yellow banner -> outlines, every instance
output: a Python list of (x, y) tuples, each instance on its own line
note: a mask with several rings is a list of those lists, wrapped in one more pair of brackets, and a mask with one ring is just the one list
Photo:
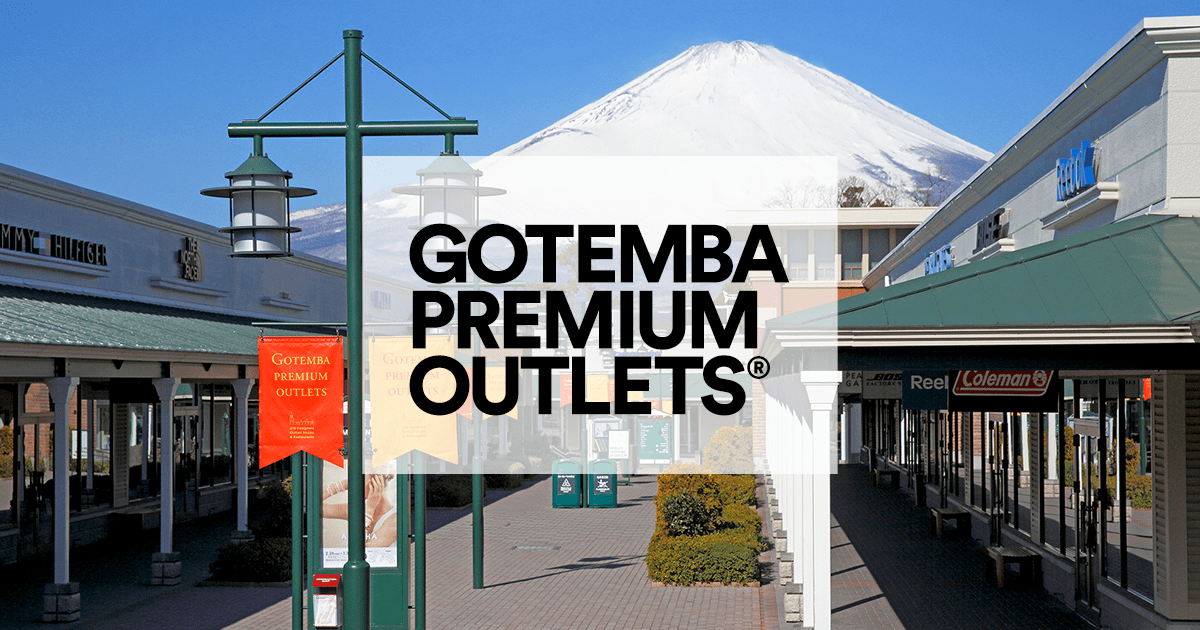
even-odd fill
[(609, 379), (608, 375), (602, 374), (588, 374), (586, 377), (586, 400), (589, 402), (599, 402), (610, 401), (609, 393)]
[[(454, 464), (458, 464), (457, 423), (455, 413), (439, 416), (431, 415), (421, 410), (412, 399), (409, 390), (410, 377), (418, 362), (429, 356), (454, 356), (452, 337), (427, 337), (425, 349), (413, 348), (412, 336), (372, 338), (369, 347), (371, 414), (371, 443), (373, 450), (372, 466), (379, 466), (390, 460), (416, 450)], [(455, 389), (455, 380), (445, 369), (428, 372), (423, 384), (426, 395), (431, 401), (440, 402), (450, 399)]]

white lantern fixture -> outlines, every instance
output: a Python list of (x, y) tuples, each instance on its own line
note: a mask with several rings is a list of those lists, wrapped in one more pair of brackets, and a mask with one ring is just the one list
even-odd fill
[(291, 256), (290, 235), (301, 230), (290, 225), (290, 198), (316, 195), (315, 189), (288, 186), (288, 181), (293, 174), (280, 168), (265, 155), (253, 154), (236, 170), (224, 174), (229, 181), (229, 186), (205, 189), (200, 193), (207, 196), (228, 198), (230, 202), (230, 226), (219, 230), (230, 234), (233, 257), (258, 257), (263, 258)]
[(504, 189), (480, 186), (478, 181), (483, 172), (473, 168), (456, 153), (443, 153), (427, 167), (417, 171), (420, 181), (415, 185), (394, 187), (392, 191), (399, 194), (416, 195), (420, 197), (420, 221), (416, 229), (438, 223), (452, 225), (460, 231), (467, 240), (457, 246), (444, 237), (436, 237), (427, 241), (422, 253), (432, 253), (442, 251), (464, 251), (473, 232), (479, 228), (478, 197), (506, 194)]

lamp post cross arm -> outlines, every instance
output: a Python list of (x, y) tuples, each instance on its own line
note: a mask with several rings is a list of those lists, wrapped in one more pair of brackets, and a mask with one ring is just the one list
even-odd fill
[[(361, 136), (426, 136), (447, 135), (478, 135), (478, 121), (457, 119), (446, 121), (364, 121), (358, 124), (357, 128)], [(228, 124), (228, 135), (232, 138), (263, 137), (344, 137), (349, 129), (345, 122), (293, 122), (287, 123), (242, 122)]]

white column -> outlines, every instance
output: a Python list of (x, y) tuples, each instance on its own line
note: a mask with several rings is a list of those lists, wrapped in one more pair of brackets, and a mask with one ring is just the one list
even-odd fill
[[(236, 407), (236, 430), (234, 454), (235, 465), (234, 470), (237, 493), (237, 532), (248, 532), (248, 401), (251, 390), (255, 382), (253, 379), (238, 379), (231, 381)], [(293, 471), (293, 487), (298, 487), (298, 480), (297, 471)]]
[(73, 394), (79, 383), (79, 377), (50, 378), (46, 382), (54, 408), (54, 569), (54, 579), (56, 584), (69, 584), (69, 554), (70, 546), (69, 523), (69, 490), (70, 430), (69, 425), (70, 403)]
[(151, 433), (150, 429), (153, 424), (153, 419), (148, 415), (149, 411), (149, 405), (145, 403), (138, 405), (138, 412), (142, 420), (142, 434), (141, 438), (142, 442), (141, 457), (141, 481), (147, 481), (149, 478), (148, 468), (149, 464), (149, 455), (151, 440)]
[[(850, 420), (849, 416), (850, 404), (843, 404), (839, 406), (840, 414), (839, 413), (840, 424), (840, 446), (839, 461), (850, 462)], [(864, 269), (870, 268), (865, 266)]]
[(854, 403), (847, 406), (847, 418), (842, 421), (848, 421), (849, 425), (850, 445), (849, 449), (850, 456), (849, 461), (853, 462), (857, 462), (861, 461), (861, 451), (863, 437), (862, 428), (862, 403)]
[(1022, 472), (1027, 473), (1030, 471), (1030, 446), (1028, 437), (1029, 433), (1030, 418), (1030, 414), (1024, 411), (1021, 415), (1021, 423), (1022, 449)]
[(95, 418), (96, 408), (94, 399), (89, 399), (88, 404), (88, 427), (87, 432), (88, 436), (87, 443), (87, 481), (86, 488), (90, 490), (94, 489), (94, 446), (96, 442), (95, 425)]
[(1058, 439), (1059, 429), (1058, 427), (1059, 417), (1057, 413), (1046, 413), (1047, 431), (1046, 445), (1047, 459), (1047, 480), (1054, 481), (1058, 479), (1057, 475), (1058, 467)]
[(180, 382), (180, 378), (160, 378), (152, 381), (159, 398), (158, 410), (160, 415), (160, 427), (159, 434), (161, 442), (160, 479), (160, 493), (161, 497), (160, 508), (160, 553), (167, 554), (173, 552), (174, 489), (173, 446), (173, 396)]
[(810, 535), (806, 537), (805, 543), (811, 550), (811, 580), (804, 586), (804, 624), (818, 630), (831, 630), (831, 578), (830, 475), (836, 472), (836, 431), (833, 421), (837, 387), (841, 380), (841, 373), (837, 371), (807, 371), (800, 374), (807, 392), (811, 415), (810, 450), (815, 474), (809, 475), (811, 485), (808, 498)]
[[(25, 455), (25, 446), (26, 428), (20, 425), (19, 418), (25, 411), (26, 383), (19, 382), (16, 384), (14, 405), (16, 418), (13, 424), (14, 439), (15, 497), (22, 507), (25, 502), (25, 486), (26, 482)], [(32, 426), (36, 429), (36, 425), (27, 425)]]

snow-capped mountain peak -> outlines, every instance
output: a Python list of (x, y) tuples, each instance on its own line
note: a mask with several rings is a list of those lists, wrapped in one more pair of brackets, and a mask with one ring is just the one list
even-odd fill
[(767, 45), (738, 40), (697, 45), (541, 131), (501, 151), (499, 155), (742, 155), (837, 156), (840, 175), (856, 175), (902, 188), (912, 185), (914, 176), (940, 166), (955, 184), (967, 178), (990, 156), (986, 151), (947, 133), (881, 99), (848, 80)]

